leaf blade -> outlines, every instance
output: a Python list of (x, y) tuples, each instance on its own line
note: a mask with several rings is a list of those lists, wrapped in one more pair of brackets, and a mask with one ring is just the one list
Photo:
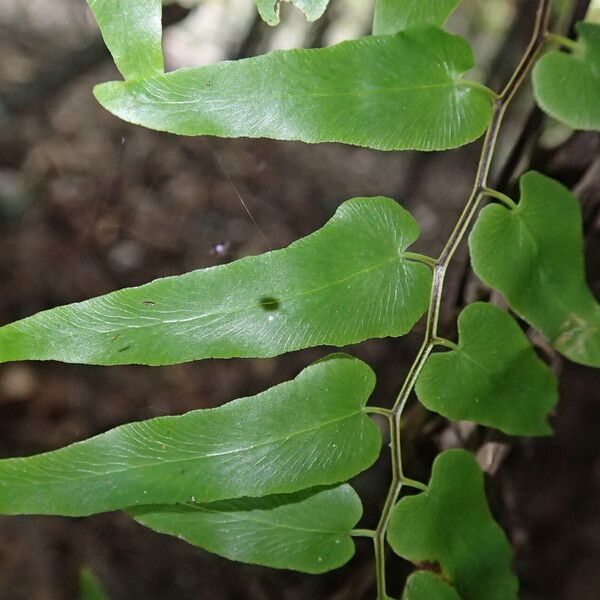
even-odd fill
[(483, 303), (474, 303), (465, 308), (458, 319), (459, 339), (458, 350), (430, 355), (417, 381), (416, 392), (421, 403), (427, 408), (455, 421), (467, 420), (499, 429), (509, 435), (547, 435), (552, 433), (546, 418), (559, 399), (556, 381), (550, 369), (537, 355), (526, 337), (517, 324), (507, 313), (492, 305)]
[(538, 61), (534, 68), (532, 75), (535, 96), (538, 104), (547, 114), (575, 129), (600, 131), (600, 70), (597, 65), (600, 61), (600, 25), (591, 23), (581, 22), (575, 26), (579, 36), (579, 47), (570, 54), (556, 51), (549, 52)]
[(0, 328), (0, 362), (12, 360), (57, 360), (90, 364), (170, 364), (210, 357), (267, 357), (302, 348), (324, 344), (342, 346), (369, 338), (405, 334), (426, 310), (431, 282), (431, 271), (424, 265), (404, 260), (402, 253), (418, 236), (418, 226), (410, 214), (389, 198), (352, 199), (342, 205), (331, 220), (320, 230), (285, 249), (176, 277), (161, 279), (141, 287), (126, 289), (81, 303), (53, 309)]
[(355, 549), (350, 533), (362, 515), (361, 500), (351, 486), (345, 484), (334, 488), (302, 491), (292, 495), (223, 501), (215, 503), (178, 506), (146, 506), (130, 511), (137, 522), (158, 532), (176, 536), (188, 542), (232, 560), (275, 568), (289, 569), (312, 574), (323, 573), (340, 567), (353, 557)]
[(442, 26), (461, 0), (377, 0), (374, 18), (373, 35), (393, 34), (418, 25), (431, 25)]
[(516, 209), (510, 210), (498, 205), (490, 205), (482, 211), (469, 239), (473, 269), (480, 279), (503, 294), (514, 311), (545, 335), (557, 350), (572, 361), (591, 366), (600, 366), (600, 307), (587, 284), (585, 275), (581, 209), (579, 203), (569, 190), (554, 180), (532, 171), (520, 179), (521, 199)]
[(432, 27), (423, 27), (391, 36), (367, 37), (321, 49), (277, 51), (258, 57), (179, 71), (142, 80), (105, 83), (95, 88), (96, 99), (108, 110), (124, 120), (153, 129), (184, 135), (214, 135), (222, 137), (266, 137), (284, 140), (298, 140), (310, 143), (340, 142), (384, 150), (414, 149), (435, 150), (456, 147), (479, 138), (490, 122), (492, 111), (491, 97), (482, 86), (473, 86), (459, 78), (475, 64), (472, 52), (465, 40)]
[(161, 0), (99, 0), (87, 0), (101, 31), (104, 40), (111, 53), (116, 64), (125, 79), (142, 78), (164, 73), (164, 64), (162, 46), (162, 4)]
[(440, 567), (444, 576), (456, 589), (460, 597), (475, 600), (501, 600), (516, 599), (518, 583), (510, 568), (512, 554), (510, 546), (503, 532), (492, 517), (485, 496), (483, 474), (473, 457), (465, 450), (449, 450), (439, 455), (434, 462), (431, 479), (427, 491), (401, 499), (393, 510), (388, 531), (388, 540), (394, 551), (400, 556), (415, 563), (432, 562)]
[(374, 386), (374, 373), (365, 363), (347, 356), (334, 356), (309, 366), (293, 380), (281, 384), (253, 397), (240, 399), (215, 409), (194, 411), (178, 417), (164, 417), (123, 425), (103, 434), (56, 451), (24, 458), (0, 460), (0, 514), (50, 514), (80, 516), (149, 504), (171, 504), (189, 501), (208, 502), (237, 497), (290, 493), (303, 489), (345, 481), (371, 465), (380, 453), (381, 437), (378, 428), (364, 412), (364, 405)]

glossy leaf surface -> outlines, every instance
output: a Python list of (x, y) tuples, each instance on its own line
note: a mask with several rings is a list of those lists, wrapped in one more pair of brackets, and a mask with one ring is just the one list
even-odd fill
[(314, 21), (322, 16), (330, 0), (256, 0), (257, 7), (262, 19), (270, 25), (277, 25), (280, 20), (280, 6), (283, 1), (288, 1), (302, 11), (309, 21)]
[(460, 77), (474, 65), (473, 53), (466, 41), (433, 27), (413, 28), (395, 36), (367, 37), (342, 43), (328, 48), (277, 51), (258, 57), (178, 71), (135, 81), (105, 83), (95, 88), (95, 96), (105, 108), (124, 120), (150, 128), (185, 135), (212, 135), (224, 137), (262, 137), (310, 142), (340, 142), (384, 150), (416, 149), (433, 150), (457, 147), (480, 137), (491, 119), (492, 100), (485, 88), (474, 86)]
[(414, 563), (428, 563), (440, 568), (443, 575), (456, 589), (460, 597), (471, 600), (517, 600), (517, 580), (510, 570), (512, 554), (510, 546), (504, 534), (491, 515), (485, 495), (483, 474), (474, 458), (465, 450), (449, 450), (438, 456), (435, 461), (429, 486), (427, 491), (401, 499), (393, 510), (388, 532), (388, 541), (398, 555)]
[(377, 0), (373, 26), (374, 35), (387, 34), (393, 34), (411, 27), (422, 25), (431, 25), (442, 26), (446, 20), (459, 4), (460, 0)]
[(162, 73), (164, 68), (162, 45), (162, 0), (87, 0), (101, 31), (104, 40), (111, 53), (116, 64), (125, 79), (148, 77)]
[(308, 367), (293, 380), (274, 387), (254, 397), (239, 399), (219, 408), (195, 411), (182, 416), (163, 417), (121, 426), (101, 435), (56, 451), (25, 458), (0, 460), (0, 514), (53, 514), (77, 516), (148, 504), (171, 504), (189, 501), (208, 502), (245, 496), (258, 496), (294, 492), (305, 488), (342, 482), (369, 467), (378, 457), (381, 441), (379, 429), (362, 410), (374, 386), (374, 373), (364, 362), (344, 356), (335, 356)]
[(467, 420), (496, 428), (510, 435), (544, 435), (552, 433), (546, 417), (558, 401), (557, 383), (551, 370), (538, 356), (520, 327), (507, 313), (492, 305), (483, 303), (467, 305), (458, 318), (459, 339), (458, 350), (434, 354), (429, 357), (417, 381), (416, 390), (419, 399), (428, 409), (439, 413), (452, 420)]
[(137, 288), (127, 289), (77, 304), (57, 308), (0, 328), (0, 361), (42, 359), (98, 364), (169, 364), (211, 357), (267, 357), (302, 348), (325, 344), (340, 346), (375, 337), (398, 336), (408, 332), (426, 309), (431, 282), (431, 271), (426, 265), (406, 260), (402, 252), (418, 237), (419, 229), (411, 215), (391, 199), (380, 198), (356, 199), (344, 203), (322, 229), (284, 249), (176, 277), (161, 279)]
[(362, 515), (362, 505), (356, 492), (347, 484), (335, 488), (320, 490), (308, 490), (291, 495), (273, 496), (259, 498), (231, 500), (208, 504), (191, 504), (180, 506), (151, 506), (138, 508), (131, 513), (138, 522), (159, 532), (173, 535), (227, 558), (243, 562), (310, 573), (322, 573), (342, 566), (353, 556), (355, 548), (350, 533)]
[(600, 131), (600, 25), (582, 22), (576, 26), (579, 36), (578, 46), (569, 53), (553, 51), (542, 57), (535, 66), (533, 73), (533, 82), (536, 99), (541, 108), (551, 116), (575, 129), (579, 129)]
[(576, 198), (561, 184), (536, 172), (529, 172), (521, 178), (521, 199), (516, 209), (511, 210), (499, 205), (490, 205), (482, 211), (470, 237), (472, 264), (477, 275), (488, 285), (502, 292), (515, 312), (541, 331), (558, 351), (574, 362), (600, 367), (600, 308), (586, 282), (584, 263), (581, 207)]
[(438, 576), (431, 572), (427, 571), (417, 571), (408, 578), (402, 598), (402, 600), (462, 600), (454, 588)]

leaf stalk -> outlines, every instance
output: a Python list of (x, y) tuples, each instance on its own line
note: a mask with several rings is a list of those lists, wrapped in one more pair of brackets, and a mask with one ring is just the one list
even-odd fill
[(452, 350), (457, 351), (459, 350), (459, 346), (454, 342), (450, 340), (440, 337), (435, 337), (433, 341), (434, 345), (438, 345), (443, 346)]
[(389, 419), (391, 417), (392, 411), (388, 409), (382, 407), (372, 406), (366, 406), (364, 410), (366, 414), (377, 414), (385, 417)]
[(364, 537), (373, 538), (375, 535), (375, 530), (369, 529), (355, 529), (350, 532), (350, 536), (357, 537)]
[(433, 268), (438, 264), (435, 258), (427, 256), (422, 254), (410, 252), (403, 252), (403, 257), (407, 260), (416, 262), (424, 264)]
[(577, 50), (581, 47), (576, 41), (556, 33), (551, 32), (547, 32), (545, 37), (548, 43), (555, 43), (561, 46), (570, 50)]
[(499, 201), (503, 204), (508, 208), (512, 210), (517, 208), (517, 204), (507, 195), (497, 190), (491, 188), (485, 187), (482, 193), (486, 196), (492, 197)]

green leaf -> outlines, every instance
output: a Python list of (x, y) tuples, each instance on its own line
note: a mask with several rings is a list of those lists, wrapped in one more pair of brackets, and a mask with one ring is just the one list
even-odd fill
[(546, 435), (552, 432), (545, 418), (558, 401), (557, 385), (551, 370), (538, 356), (519, 326), (507, 313), (492, 305), (483, 303), (468, 305), (461, 313), (458, 320), (459, 338), (458, 350), (430, 355), (416, 383), (416, 392), (423, 406), (452, 420), (467, 420), (496, 428), (510, 435)]
[(256, 0), (257, 7), (262, 19), (270, 25), (277, 25), (280, 21), (280, 6), (283, 1), (288, 1), (302, 11), (309, 21), (314, 21), (320, 18), (323, 14), (330, 0)]
[(100, 583), (88, 567), (83, 567), (80, 572), (80, 600), (107, 600), (107, 597)]
[(119, 70), (126, 79), (149, 77), (163, 73), (164, 67), (162, 45), (162, 0), (87, 0), (99, 26), (105, 42), (110, 51)]
[(403, 595), (403, 600), (461, 600), (455, 589), (439, 577), (428, 571), (417, 571), (408, 578)]
[(480, 137), (490, 122), (492, 110), (492, 92), (482, 86), (461, 79), (461, 75), (474, 66), (473, 53), (465, 40), (432, 27), (413, 28), (395, 36), (367, 37), (342, 43), (328, 48), (277, 51), (258, 57), (177, 71), (140, 80), (106, 83), (95, 88), (95, 96), (105, 108), (124, 120), (154, 129), (185, 135), (212, 135), (224, 137), (263, 137), (310, 142), (341, 142), (383, 150), (417, 149), (436, 150), (457, 147)]
[(373, 29), (374, 35), (387, 34), (393, 34), (418, 25), (433, 25), (441, 27), (459, 4), (460, 0), (377, 0), (374, 18)]
[(219, 408), (194, 411), (182, 416), (169, 416), (123, 425), (101, 435), (56, 451), (24, 458), (0, 460), (0, 514), (51, 514), (81, 516), (139, 505), (179, 503), (189, 501), (205, 502), (242, 497), (294, 492), (305, 488), (342, 482), (369, 467), (378, 458), (381, 442), (379, 429), (363, 410), (374, 385), (375, 375), (365, 363), (344, 355), (337, 355), (309, 366), (293, 380), (274, 387), (254, 397), (239, 399)]
[(591, 23), (580, 22), (576, 26), (580, 41), (570, 54), (553, 51), (540, 58), (533, 71), (533, 81), (536, 100), (542, 109), (552, 117), (575, 129), (579, 129), (600, 131), (600, 25)]
[(455, 587), (460, 597), (471, 600), (508, 600), (517, 598), (517, 580), (510, 570), (511, 548), (504, 534), (491, 515), (485, 495), (483, 474), (473, 457), (465, 450), (449, 450), (438, 456), (435, 461), (429, 486), (427, 491), (401, 499), (393, 510), (388, 531), (388, 541), (398, 555), (417, 564), (426, 563), (440, 569), (445, 579)]
[(482, 211), (469, 240), (473, 267), (476, 273), (487, 285), (500, 291), (506, 298), (513, 310), (543, 333), (556, 349), (572, 361), (591, 366), (600, 366), (600, 306), (587, 285), (585, 276), (581, 209), (578, 200), (561, 184), (536, 172), (529, 172), (520, 179), (521, 200), (513, 211), (495, 203)]
[(322, 573), (338, 568), (350, 560), (355, 550), (350, 533), (362, 515), (362, 505), (356, 492), (347, 484), (335, 488), (320, 490), (307, 490), (291, 495), (270, 496), (262, 498), (229, 500), (210, 504), (190, 504), (183, 506), (157, 506), (141, 507), (132, 511), (132, 515), (138, 522), (159, 532), (176, 536), (229, 559), (276, 568), (290, 569), (308, 573)]
[(418, 237), (419, 227), (410, 215), (391, 199), (380, 198), (356, 199), (344, 203), (325, 227), (285, 249), (180, 276), (157, 280), (141, 287), (122, 290), (77, 304), (57, 308), (0, 328), (0, 361), (36, 359), (98, 364), (170, 364), (210, 357), (267, 357), (302, 348), (325, 344), (341, 346), (375, 337), (398, 336), (408, 332), (427, 308), (432, 273), (427, 266), (406, 259), (402, 252)]

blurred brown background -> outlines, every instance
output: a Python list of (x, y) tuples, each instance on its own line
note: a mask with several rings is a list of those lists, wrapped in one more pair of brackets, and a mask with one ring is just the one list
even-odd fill
[[(290, 142), (178, 138), (127, 125), (104, 111), (90, 94), (93, 84), (118, 77), (83, 0), (0, 0), (0, 324), (38, 311), (163, 276), (221, 263), (285, 245), (321, 226), (343, 200), (359, 195), (389, 195), (413, 212), (424, 231), (417, 250), (436, 255), (451, 229), (473, 179), (480, 144), (441, 154), (385, 153), (331, 144), (312, 146)], [(462, 445), (476, 452), (491, 474), (488, 485), (492, 509), (514, 544), (524, 600), (590, 600), (600, 597), (600, 375), (548, 356), (561, 378), (562, 400), (553, 419), (556, 437), (538, 440), (507, 438), (463, 424), (453, 426), (413, 404), (407, 414), (407, 472), (426, 480), (432, 457), (442, 448)], [(320, 578), (236, 564), (142, 528), (118, 513), (83, 519), (0, 517), (0, 600), (75, 600), (79, 567), (86, 563), (103, 582), (112, 600), (240, 600), (301, 599), (356, 600), (374, 598), (371, 548), (367, 540), (358, 540), (356, 558), (344, 568)], [(0, 456), (9, 457), (50, 450), (130, 421), (215, 406), (238, 396), (252, 394), (290, 377), (329, 349), (315, 349), (268, 360), (216, 360), (163, 368), (78, 366), (48, 363), (0, 364)], [(373, 3), (365, 0), (334, 0), (323, 21), (308, 25), (293, 7), (283, 11), (283, 25), (273, 30), (257, 20), (252, 0), (208, 0), (165, 6), (165, 51), (169, 68), (253, 55), (276, 48), (323, 45), (368, 33)], [(573, 132), (546, 121), (534, 108), (527, 88), (513, 107), (503, 133), (494, 175), (496, 186), (511, 194), (515, 175), (532, 166), (576, 189), (584, 207), (589, 282), (600, 297), (600, 135)], [(470, 38), (479, 60), (475, 77), (499, 89), (516, 64), (532, 27), (535, 0), (464, 0), (449, 28)], [(364, 343), (349, 350), (371, 363), (379, 376), (374, 402), (388, 406), (419, 344), (422, 326), (405, 338)], [(469, 272), (464, 247), (454, 262), (444, 298), (443, 332), (452, 337), (457, 311), (464, 303), (490, 294)], [(365, 526), (373, 526), (387, 487), (389, 471), (385, 452), (378, 465), (355, 481), (365, 505)], [(568, 32), (573, 16), (569, 7), (584, 15), (590, 1), (564, 0), (556, 28)], [(389, 579), (397, 597), (410, 567), (391, 557)], [(242, 207), (242, 199), (252, 213), (256, 226)], [(225, 246), (226, 254), (213, 250), (218, 243)]]

